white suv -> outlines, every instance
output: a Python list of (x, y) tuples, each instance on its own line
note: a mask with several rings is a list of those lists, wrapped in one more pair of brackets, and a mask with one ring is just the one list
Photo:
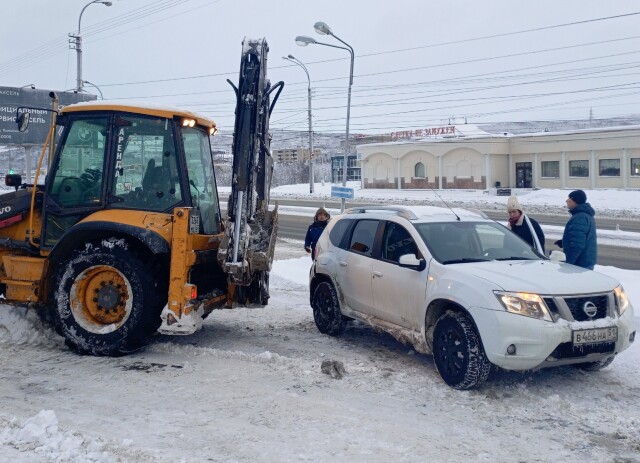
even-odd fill
[(310, 299), (316, 325), (321, 333), (339, 335), (349, 320), (356, 319), (388, 332), (402, 342), (412, 344), (418, 352), (433, 354), (435, 364), (443, 380), (453, 388), (466, 389), (477, 387), (486, 380), (492, 364), (508, 370), (526, 370), (570, 364), (592, 371), (604, 368), (634, 341), (635, 327), (633, 309), (620, 283), (603, 274), (547, 259), (506, 228), (478, 212), (462, 209), (390, 206), (351, 209), (331, 220), (316, 245), (316, 257), (310, 273)]

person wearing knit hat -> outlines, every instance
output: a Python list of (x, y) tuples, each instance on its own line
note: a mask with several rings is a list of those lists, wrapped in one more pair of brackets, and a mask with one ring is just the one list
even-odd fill
[(509, 216), (507, 227), (513, 232), (537, 250), (544, 255), (545, 251), (545, 236), (538, 222), (534, 219), (529, 217), (523, 213), (522, 208), (516, 196), (510, 196), (507, 202), (507, 209)]
[(565, 227), (562, 239), (554, 243), (561, 248), (566, 256), (566, 262), (574, 265), (593, 270), (597, 260), (597, 238), (595, 220), (595, 211), (587, 201), (586, 193), (582, 190), (574, 190), (567, 196), (566, 203), (571, 216)]
[(305, 238), (304, 247), (307, 252), (311, 254), (311, 258), (314, 259), (315, 255), (315, 250), (316, 244), (327, 224), (330, 217), (330, 215), (324, 207), (320, 207), (317, 211), (314, 217), (314, 221), (308, 228)]
[(586, 203), (587, 198), (586, 193), (582, 190), (575, 190), (570, 193), (569, 192), (568, 198), (572, 200), (577, 205)]

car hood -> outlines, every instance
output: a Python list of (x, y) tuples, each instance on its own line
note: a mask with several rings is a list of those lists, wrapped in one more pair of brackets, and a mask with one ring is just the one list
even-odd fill
[(611, 291), (619, 285), (618, 281), (604, 274), (567, 264), (544, 260), (537, 261), (496, 261), (450, 265), (446, 267), (455, 267), (457, 271), (483, 279), (496, 285), (506, 291), (535, 293), (549, 295), (579, 293), (591, 293)]

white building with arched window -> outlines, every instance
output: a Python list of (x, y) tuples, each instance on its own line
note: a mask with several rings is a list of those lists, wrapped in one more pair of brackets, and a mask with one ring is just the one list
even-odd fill
[(471, 125), (457, 125), (444, 128), (424, 129), (421, 133), (436, 133), (426, 137), (357, 146), (358, 155), (361, 160), (362, 188), (422, 189), (485, 189), (497, 186), (509, 188), (624, 188), (640, 188), (640, 126), (629, 126), (516, 135), (486, 133)]

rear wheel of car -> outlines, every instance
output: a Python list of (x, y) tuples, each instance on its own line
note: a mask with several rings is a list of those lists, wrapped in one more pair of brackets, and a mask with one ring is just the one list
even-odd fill
[(340, 307), (336, 290), (330, 282), (321, 282), (315, 289), (312, 300), (312, 306), (315, 324), (320, 332), (324, 334), (334, 335), (338, 335), (344, 330), (345, 320), (340, 311)]
[(479, 337), (472, 322), (465, 313), (446, 313), (439, 318), (435, 326), (433, 345), (434, 362), (438, 371), (445, 383), (453, 388), (462, 390), (475, 388), (482, 384), (488, 377), (491, 365), (486, 356)]
[(610, 365), (615, 359), (615, 354), (603, 360), (594, 362), (581, 363), (574, 365), (578, 368), (585, 371), (598, 371)]

